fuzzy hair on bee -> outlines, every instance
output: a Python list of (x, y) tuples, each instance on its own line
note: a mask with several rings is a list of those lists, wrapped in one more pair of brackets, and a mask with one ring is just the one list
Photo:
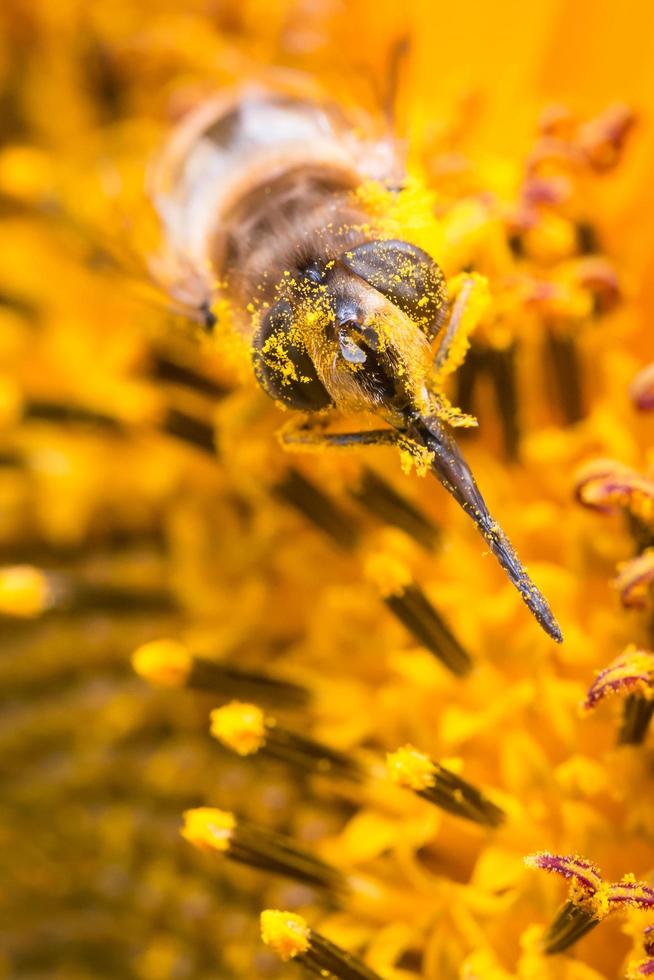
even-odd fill
[[(264, 87), (246, 86), (203, 103), (180, 122), (151, 172), (150, 192), (161, 219), (166, 247), (153, 268), (177, 301), (206, 314), (219, 296), (228, 302), (235, 326), (249, 344), (255, 376), (265, 393), (282, 407), (299, 413), (299, 426), (284, 429), (285, 442), (299, 446), (396, 445), (427, 461), (434, 475), (467, 513), (541, 625), (558, 642), (562, 636), (547, 603), (525, 571), (508, 538), (490, 514), (472, 474), (449, 431), (439, 372), (457, 343), (474, 279), (468, 280), (450, 304), (444, 275), (434, 258), (413, 242), (389, 237), (357, 191), (370, 180), (389, 190), (402, 182), (402, 165), (394, 140), (360, 118), (349, 117), (329, 101)], [(326, 430), (325, 421), (340, 414), (363, 416), (371, 413), (384, 424), (382, 429), (339, 433)]]

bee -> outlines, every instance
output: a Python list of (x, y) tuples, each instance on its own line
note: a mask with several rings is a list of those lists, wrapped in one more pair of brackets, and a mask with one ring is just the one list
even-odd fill
[[(385, 237), (357, 190), (372, 179), (391, 189), (402, 183), (403, 165), (395, 141), (325, 100), (274, 88), (248, 86), (203, 102), (179, 122), (150, 174), (150, 192), (161, 220), (166, 246), (157, 271), (165, 276), (170, 294), (211, 328), (217, 294), (228, 301), (236, 326), (247, 339), (257, 380), (269, 398), (298, 414), (298, 425), (284, 430), (286, 443), (334, 446), (395, 445), (428, 460), (433, 473), (469, 516), (543, 628), (558, 642), (562, 634), (546, 601), (527, 574), (505, 533), (493, 518), (443, 417), (441, 396), (434, 381), (435, 366), (443, 363), (457, 335), (465, 303), (465, 288), (454, 303), (449, 303), (445, 276), (433, 258), (413, 242)], [(343, 432), (329, 431), (329, 420), (338, 416), (362, 417), (371, 414), (383, 424), (380, 428)]]

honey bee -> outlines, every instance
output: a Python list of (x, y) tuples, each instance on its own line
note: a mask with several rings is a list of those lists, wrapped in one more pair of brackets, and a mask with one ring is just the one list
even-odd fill
[[(287, 443), (336, 446), (395, 445), (428, 459), (432, 472), (467, 513), (543, 628), (558, 642), (562, 634), (544, 597), (531, 581), (505, 533), (494, 520), (444, 419), (434, 374), (456, 337), (465, 290), (450, 304), (444, 274), (432, 257), (412, 242), (385, 237), (366, 210), (359, 187), (372, 180), (392, 189), (402, 181), (402, 162), (394, 140), (353, 119), (327, 101), (262, 87), (246, 87), (205, 101), (178, 124), (151, 173), (150, 192), (161, 219), (167, 247), (158, 267), (174, 300), (195, 312), (210, 330), (214, 322), (211, 310), (218, 292), (229, 303), (237, 327), (248, 340), (257, 381), (271, 399), (300, 414), (298, 426), (284, 430)], [(384, 427), (344, 433), (329, 431), (328, 421), (337, 415), (360, 416), (371, 412)]]

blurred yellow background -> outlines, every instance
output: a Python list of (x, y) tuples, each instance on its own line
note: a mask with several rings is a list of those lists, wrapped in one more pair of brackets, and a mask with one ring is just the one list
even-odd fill
[[(654, 874), (654, 803), (651, 748), (614, 749), (616, 712), (581, 719), (577, 708), (594, 676), (630, 642), (651, 646), (651, 607), (627, 612), (610, 583), (617, 564), (631, 557), (643, 514), (623, 499), (610, 517), (582, 510), (573, 496), (576, 465), (604, 455), (647, 475), (651, 466), (651, 418), (634, 410), (628, 384), (653, 355), (650, 320), (654, 310), (654, 7), (643, 0), (551, 0), (442, 3), (425, 0), (169, 0), (4, 0), (0, 14), (0, 551), (2, 562), (164, 595), (162, 606), (126, 616), (112, 608), (58, 609), (51, 617), (9, 577), (0, 619), (0, 746), (8, 819), (0, 829), (0, 908), (9, 923), (0, 952), (0, 975), (12, 980), (226, 980), (300, 976), (260, 947), (257, 920), (262, 903), (301, 908), (343, 946), (362, 951), (387, 980), (615, 980), (638, 949), (647, 916), (639, 912), (601, 924), (572, 957), (543, 958), (533, 933), (552, 917), (566, 889), (522, 864), (523, 855), (543, 847), (584, 852), (610, 876)], [(556, 102), (589, 119), (616, 102), (631, 106), (638, 121), (621, 165), (584, 182), (574, 205), (593, 225), (621, 283), (623, 303), (604, 319), (594, 311), (575, 320), (590, 401), (584, 419), (567, 427), (543, 396), (540, 362), (531, 350), (522, 366), (526, 424), (522, 459), (510, 461), (501, 453), (496, 406), (483, 388), (480, 437), (465, 444), (489, 498), (560, 614), (567, 642), (560, 650), (541, 635), (461, 514), (426, 480), (402, 475), (396, 456), (374, 455), (374, 468), (440, 527), (433, 553), (380, 527), (354, 503), (363, 460), (325, 455), (288, 459), (274, 438), (282, 418), (247, 376), (236, 389), (237, 371), (207, 339), (190, 338), (139, 282), (154, 229), (142, 193), (149, 158), (173, 120), (203, 92), (280, 67), (307, 73), (339, 101), (380, 114), (394, 47), (403, 36), (411, 42), (397, 97), (400, 134), (423, 169), (432, 143), (460, 141), (478, 177), (515, 191), (543, 109)], [(306, 773), (224, 754), (208, 736), (208, 715), (218, 696), (149, 688), (131, 669), (130, 656), (140, 644), (170, 636), (220, 663), (276, 673), (308, 687), (315, 699), (307, 709), (288, 709), (288, 725), (348, 752), (385, 753), (410, 740), (496, 791), (512, 822), (495, 837), (443, 814), (410, 794), (334, 792)], [(179, 836), (182, 810), (207, 804), (233, 809), (382, 884), (383, 902), (339, 909), (302, 888), (196, 854)], [(366, 575), (377, 556), (408, 565), (478, 664), (468, 680), (455, 679), (392, 619)], [(288, 472), (295, 466), (345, 512), (360, 538), (349, 552), (288, 505)], [(162, 350), (213, 383), (212, 393), (180, 390), (154, 371)], [(170, 405), (198, 421), (201, 452), (170, 431)], [(47, 416), (42, 404), (77, 405), (106, 418), (68, 421)], [(543, 325), (519, 309), (509, 324), (517, 338)], [(492, 267), (496, 255), (482, 234), (478, 254)], [(513, 275), (514, 259), (503, 237), (500, 251)], [(547, 281), (553, 266), (546, 257), (535, 271)]]

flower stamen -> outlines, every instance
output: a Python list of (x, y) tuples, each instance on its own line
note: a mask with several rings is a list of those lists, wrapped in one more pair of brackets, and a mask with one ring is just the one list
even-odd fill
[(546, 954), (560, 953), (575, 943), (590, 931), (610, 913), (632, 909), (650, 911), (654, 909), (654, 887), (645, 882), (637, 881), (632, 874), (625, 875), (619, 882), (605, 882), (602, 878), (599, 869), (590, 862), (576, 855), (558, 855), (547, 852), (540, 852), (525, 857), (524, 862), (529, 867), (557, 873), (571, 882), (570, 895), (547, 930), (542, 940), (543, 950)]
[(622, 510), (647, 523), (654, 519), (654, 482), (631, 468), (612, 460), (596, 460), (577, 471), (576, 482), (576, 497), (583, 506), (605, 513)]
[(539, 852), (525, 857), (524, 861), (527, 866), (558, 874), (572, 882), (569, 898), (562, 906), (547, 930), (542, 941), (543, 951), (549, 955), (563, 952), (598, 925), (608, 912), (603, 896), (605, 885), (598, 868), (590, 862), (576, 855), (558, 855), (547, 852)]
[(181, 835), (196, 847), (206, 852), (220, 853), (237, 862), (330, 891), (342, 891), (345, 886), (342, 874), (322, 860), (300, 849), (290, 840), (267, 829), (236, 818), (233, 813), (209, 807), (203, 807), (185, 811)]
[(358, 538), (358, 530), (355, 523), (348, 513), (340, 507), (318, 487), (304, 476), (300, 471), (293, 467), (289, 467), (283, 479), (273, 487), (276, 496), (298, 511), (312, 524), (333, 540), (335, 544), (346, 550), (351, 550), (356, 546)]
[(654, 910), (654, 887), (645, 882), (637, 881), (633, 875), (625, 875), (620, 881), (610, 884), (607, 889), (607, 902), (609, 911), (628, 909), (638, 909), (644, 911)]
[(168, 590), (157, 588), (130, 588), (109, 582), (90, 582), (78, 575), (62, 571), (45, 571), (31, 565), (17, 565), (0, 569), (0, 615), (22, 618), (38, 618), (52, 612), (75, 614), (83, 614), (100, 610), (119, 615), (142, 614), (152, 612), (169, 612), (177, 607), (174, 598)]
[(18, 565), (0, 569), (0, 616), (30, 619), (39, 617), (51, 607), (54, 601), (54, 596), (47, 576), (41, 570), (29, 565)]
[(264, 715), (263, 711), (255, 704), (234, 701), (211, 712), (211, 734), (224, 745), (243, 756), (251, 755), (257, 752), (319, 775), (331, 775), (354, 779), (361, 778), (362, 770), (356, 760), (317, 741), (278, 725), (275, 719)]
[(642, 742), (646, 734), (654, 709), (654, 653), (630, 645), (618, 658), (597, 674), (596, 678), (589, 690), (582, 707), (587, 711), (591, 711), (607, 697), (615, 695), (626, 695), (623, 707), (622, 722), (618, 737), (618, 744), (638, 744)]
[(648, 547), (641, 554), (618, 566), (618, 574), (613, 584), (619, 593), (622, 604), (625, 608), (645, 608), (651, 589), (654, 584), (654, 547)]
[(654, 362), (641, 369), (630, 384), (629, 393), (632, 401), (635, 407), (640, 411), (651, 411), (654, 407)]
[(305, 704), (309, 696), (306, 689), (290, 681), (259, 672), (246, 670), (228, 663), (217, 662), (192, 654), (183, 643), (171, 639), (163, 639), (147, 643), (137, 649), (132, 657), (132, 665), (137, 673), (155, 686), (172, 687), (185, 687), (212, 693), (224, 699), (253, 696), (266, 703), (296, 705)]
[(630, 964), (627, 976), (627, 980), (640, 980), (641, 977), (654, 976), (654, 924), (646, 927), (643, 933), (642, 940), (643, 951), (648, 958)]
[(498, 827), (505, 819), (505, 813), (474, 786), (410, 745), (406, 745), (395, 752), (387, 754), (387, 770), (391, 779), (399, 785), (412, 790), (418, 795), (445, 811), (473, 822), (492, 827)]
[(428, 550), (433, 550), (438, 541), (440, 530), (425, 513), (402, 495), (388, 482), (372, 469), (365, 467), (362, 472), (359, 483), (349, 491), (359, 504), (384, 523), (399, 528)]
[(289, 912), (268, 909), (261, 913), (261, 931), (263, 941), (285, 961), (292, 960), (302, 965), (310, 972), (320, 977), (331, 977), (335, 980), (380, 980), (379, 976), (356, 957), (340, 948), (325, 937), (310, 928), (303, 917)]
[(472, 667), (472, 660), (468, 652), (461, 644), (448, 625), (417, 583), (409, 579), (403, 582), (398, 579), (396, 585), (388, 578), (388, 587), (384, 589), (384, 582), (378, 581), (386, 606), (419, 643), (433, 654), (453, 673), (458, 676), (465, 676)]

